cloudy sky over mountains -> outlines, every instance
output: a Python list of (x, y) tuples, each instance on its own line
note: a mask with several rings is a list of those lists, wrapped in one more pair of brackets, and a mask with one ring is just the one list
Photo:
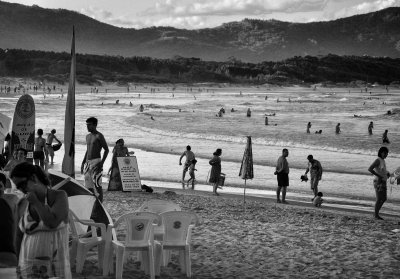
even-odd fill
[(245, 18), (260, 19), (275, 19), (283, 21), (298, 22), (325, 21), (379, 10), (390, 7), (400, 7), (400, 0), (144, 0), (18, 0), (14, 1), (10, 0), (4, 2), (18, 3), (30, 6), (35, 5), (45, 8), (62, 8), (79, 12), (102, 22), (126, 28), (141, 28), (153, 26), (172, 26), (177, 28), (194, 29), (214, 27), (226, 22), (239, 21)]

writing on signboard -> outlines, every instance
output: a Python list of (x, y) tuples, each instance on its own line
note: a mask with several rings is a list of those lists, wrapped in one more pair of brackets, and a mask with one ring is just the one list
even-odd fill
[(132, 157), (118, 157), (117, 159), (122, 185), (123, 191), (141, 191), (141, 183), (138, 166), (137, 164), (137, 160), (135, 156), (130, 156)]

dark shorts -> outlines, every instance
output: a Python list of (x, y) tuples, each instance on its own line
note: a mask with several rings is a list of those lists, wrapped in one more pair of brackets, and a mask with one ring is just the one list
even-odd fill
[(278, 173), (277, 176), (278, 186), (282, 187), (286, 187), (289, 186), (289, 180), (288, 173)]
[(44, 157), (44, 152), (42, 151), (34, 151), (33, 154), (33, 158), (36, 159), (40, 160), (44, 160), (45, 156)]

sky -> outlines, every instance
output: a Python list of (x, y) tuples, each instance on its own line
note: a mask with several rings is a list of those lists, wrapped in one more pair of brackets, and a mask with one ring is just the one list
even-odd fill
[(191, 29), (212, 28), (228, 22), (240, 21), (246, 18), (267, 20), (272, 19), (283, 21), (306, 23), (316, 21), (327, 21), (359, 14), (372, 12), (390, 7), (400, 7), (400, 0), (277, 0), (15, 0), (17, 1), (8, 0), (4, 2), (18, 3), (30, 6), (35, 5), (45, 8), (57, 9), (61, 8), (75, 11), (88, 16), (102, 22), (121, 27), (139, 29), (154, 26), (170, 26), (183, 29)]

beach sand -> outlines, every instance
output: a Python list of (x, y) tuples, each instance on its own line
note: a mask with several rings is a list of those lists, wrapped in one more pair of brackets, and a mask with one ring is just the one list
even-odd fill
[[(164, 189), (158, 189), (152, 194), (141, 192), (137, 193), (109, 192), (105, 193), (105, 206), (114, 220), (123, 213), (136, 210), (145, 201), (152, 199), (160, 199), (172, 201), (180, 205), (182, 210), (194, 212), (201, 218), (201, 224), (194, 229), (192, 237), (192, 268), (193, 278), (400, 278), (399, 262), (400, 258), (400, 234), (391, 231), (399, 227), (396, 220), (375, 221), (370, 214), (361, 214), (350, 211), (340, 212), (319, 208), (277, 204), (265, 199), (259, 200), (247, 198), (245, 211), (242, 198), (218, 197), (206, 193), (178, 190), (171, 194), (166, 194)], [(103, 277), (97, 267), (97, 255), (93, 251), (85, 262), (83, 274), (79, 275), (74, 272), (74, 278), (115, 278), (114, 275)], [(140, 269), (137, 259), (131, 256), (124, 268), (123, 278), (145, 278), (145, 274)], [(172, 262), (166, 267), (161, 267), (161, 278), (186, 278), (180, 271), (177, 256), (172, 256)]]
[[(347, 89), (318, 88), (317, 93), (308, 88), (293, 87), (289, 88), (245, 88), (215, 87), (208, 91), (188, 93), (183, 86), (171, 97), (171, 88), (161, 85), (156, 94), (148, 94), (150, 86), (144, 85), (122, 94), (121, 88), (108, 89), (108, 93), (102, 88), (100, 94), (90, 94), (90, 86), (77, 88), (76, 150), (76, 168), (78, 169), (84, 153), (84, 140), (87, 133), (84, 121), (88, 116), (99, 117), (99, 130), (106, 135), (110, 149), (118, 138), (124, 138), (127, 146), (136, 151), (142, 179), (152, 180), (156, 186), (158, 180), (178, 183), (182, 171), (177, 160), (187, 144), (191, 145), (199, 159), (197, 179), (204, 184), (209, 169), (208, 160), (216, 147), (223, 148), (223, 169), (228, 175), (226, 184), (238, 187), (244, 183), (238, 176), (246, 135), (252, 135), (256, 178), (247, 187), (274, 189), (277, 182), (272, 170), (283, 147), (289, 147), (290, 153), (289, 162), (291, 167), (289, 197), (291, 190), (310, 195), (309, 184), (299, 182), (299, 177), (305, 170), (307, 154), (313, 153), (326, 169), (321, 186), (328, 200), (330, 196), (374, 199), (372, 183), (367, 168), (376, 156), (377, 149), (381, 146), (380, 135), (389, 126), (392, 142), (387, 166), (392, 170), (400, 164), (400, 146), (395, 142), (400, 132), (398, 125), (399, 114), (388, 116), (384, 113), (400, 104), (399, 89), (386, 95), (382, 89), (370, 95), (351, 88), (351, 95)], [(155, 198), (171, 200), (179, 204), (183, 209), (197, 213), (203, 222), (193, 232), (192, 266), (193, 278), (400, 278), (399, 234), (391, 231), (398, 228), (398, 217), (376, 222), (372, 217), (372, 212), (361, 214), (349, 210), (345, 211), (299, 206), (292, 203), (288, 205), (276, 204), (269, 199), (247, 199), (245, 214), (242, 199), (224, 196), (215, 197), (206, 192), (174, 190), (178, 195), (164, 195), (165, 189), (158, 189), (154, 194), (111, 192), (105, 192), (104, 205), (114, 219), (126, 212), (134, 211), (146, 200)], [(65, 100), (59, 91), (44, 98), (39, 94), (35, 95), (37, 127), (48, 131), (56, 127), (58, 138), (63, 139)], [(97, 253), (91, 253), (85, 264), (83, 275), (74, 274), (74, 278), (103, 278), (97, 267)], [(144, 273), (140, 269), (136, 260), (132, 258), (125, 267), (124, 278), (144, 278)], [(176, 257), (169, 266), (161, 270), (161, 278), (186, 278), (180, 272)], [(2, 97), (0, 110), (11, 118), (18, 96)], [(324, 128), (323, 135), (305, 134), (307, 121), (312, 121), (314, 130)], [(366, 125), (373, 120), (376, 126), (373, 138), (366, 134)], [(399, 201), (400, 193), (396, 186), (389, 198), (394, 202)], [(333, 129), (338, 121), (342, 126), (342, 135), (334, 136)], [(214, 117), (222, 106), (227, 112), (222, 118)], [(265, 114), (277, 113), (269, 118), (270, 126), (264, 126)], [(252, 118), (246, 118), (244, 113), (248, 107), (252, 107)], [(138, 113), (137, 107), (143, 103), (146, 108), (145, 113)], [(59, 151), (54, 161), (60, 164), (63, 151)], [(110, 155), (104, 167), (110, 165)], [(114, 104), (116, 99), (120, 100), (119, 105)], [(232, 106), (237, 112), (230, 113)], [(131, 100), (134, 107), (128, 107)], [(155, 121), (148, 120), (154, 115)], [(355, 118), (354, 114), (364, 116)], [(268, 101), (263, 100), (268, 95)]]

